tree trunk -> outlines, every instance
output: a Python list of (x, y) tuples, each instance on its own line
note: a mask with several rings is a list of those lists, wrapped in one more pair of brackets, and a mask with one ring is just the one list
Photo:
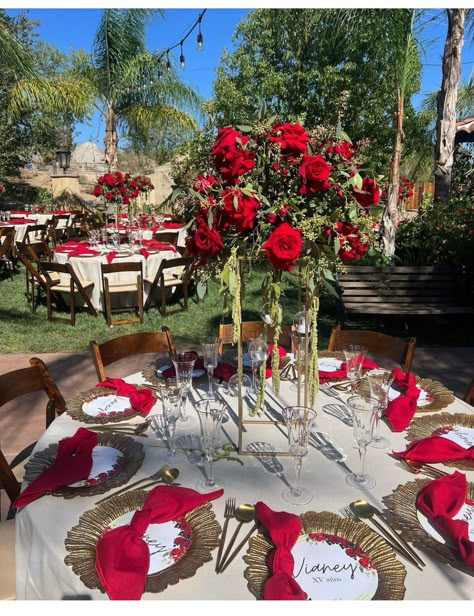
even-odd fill
[(104, 139), (105, 151), (105, 161), (108, 167), (109, 172), (117, 167), (117, 148), (118, 144), (117, 123), (116, 111), (113, 105), (108, 103), (108, 111), (106, 119), (106, 127)]
[(399, 216), (398, 204), (399, 200), (399, 187), (400, 165), (402, 146), (403, 128), (404, 102), (399, 88), (397, 95), (397, 117), (393, 151), (389, 177), (388, 200), (382, 218), (384, 253), (385, 256), (393, 257), (395, 252), (395, 239)]
[(448, 200), (451, 182), (455, 136), (456, 132), (456, 107), (458, 92), (458, 85), (461, 73), (461, 52), (463, 41), (465, 14), (465, 9), (447, 9), (448, 27), (443, 55), (442, 70), (442, 80), (440, 89), (437, 96), (437, 117), (434, 177), (435, 175), (435, 185), (434, 200), (440, 199), (445, 205)]

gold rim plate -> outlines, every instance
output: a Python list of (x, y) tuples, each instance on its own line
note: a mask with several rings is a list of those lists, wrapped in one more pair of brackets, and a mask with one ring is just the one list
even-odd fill
[[(407, 438), (409, 441), (416, 440), (433, 436), (435, 432), (441, 428), (452, 426), (460, 426), (474, 429), (474, 414), (454, 413), (443, 413), (433, 416), (419, 417), (413, 420), (410, 425), (407, 432)], [(443, 461), (442, 464), (462, 470), (474, 470), (474, 460), (462, 459), (455, 459), (457, 460)]]
[[(144, 415), (132, 407), (126, 412), (115, 415), (103, 416), (92, 416), (83, 412), (83, 404), (88, 401), (96, 397), (103, 395), (117, 395), (116, 390), (108, 387), (98, 386), (78, 393), (69, 400), (66, 408), (66, 412), (73, 419), (82, 422), (92, 424), (100, 424), (115, 423), (138, 416), (144, 417)], [(137, 389), (146, 387), (146, 385), (138, 385)]]
[[(378, 588), (372, 599), (400, 600), (404, 598), (406, 570), (403, 564), (397, 560), (394, 553), (388, 544), (365, 524), (344, 518), (331, 512), (311, 512), (301, 513), (302, 529), (301, 534), (322, 533), (336, 536), (347, 540), (354, 546), (359, 546), (376, 568), (378, 576)], [(268, 556), (274, 545), (266, 535), (260, 534), (250, 539), (249, 548), (243, 560), (248, 564), (245, 574), (250, 592), (260, 600), (263, 595), (263, 590), (270, 573), (267, 563)]]
[[(420, 524), (417, 514), (416, 499), (421, 489), (433, 479), (418, 479), (399, 486), (390, 495), (383, 497), (382, 501), (387, 508), (387, 519), (399, 530), (406, 540), (412, 542), (414, 546), (429, 553), (434, 558), (466, 573), (474, 576), (474, 568), (465, 566), (458, 554), (457, 550), (439, 542), (426, 532)], [(466, 499), (474, 500), (474, 483), (467, 482)]]
[[(127, 483), (135, 474), (141, 466), (145, 455), (142, 444), (136, 441), (132, 437), (116, 434), (98, 434), (98, 445), (111, 447), (123, 453), (123, 464), (118, 472), (109, 476), (109, 478), (91, 485), (80, 487), (63, 486), (47, 493), (54, 495), (70, 499), (77, 496), (88, 496), (101, 494), (113, 488)], [(29, 483), (38, 477), (41, 473), (52, 465), (57, 455), (58, 443), (51, 444), (45, 449), (34, 454), (25, 467), (24, 480)]]
[[(65, 541), (65, 546), (68, 553), (65, 558), (65, 564), (71, 567), (87, 588), (105, 591), (101, 584), (95, 568), (96, 546), (105, 529), (121, 516), (142, 507), (148, 493), (143, 490), (134, 490), (112, 498), (81, 515), (79, 523), (70, 530)], [(185, 554), (174, 564), (166, 569), (147, 577), (144, 592), (158, 593), (164, 591), (168, 585), (173, 585), (184, 579), (192, 577), (203, 564), (212, 560), (211, 552), (218, 546), (221, 528), (215, 517), (211, 503), (207, 502), (197, 507), (182, 517), (190, 528), (191, 542)]]

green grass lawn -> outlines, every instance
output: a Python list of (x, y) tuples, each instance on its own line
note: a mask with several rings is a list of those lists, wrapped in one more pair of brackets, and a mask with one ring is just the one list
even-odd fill
[[(177, 345), (195, 347), (208, 335), (217, 335), (218, 326), (222, 319), (222, 300), (217, 282), (210, 281), (208, 296), (199, 304), (192, 298), (187, 312), (178, 313), (164, 318), (154, 306), (145, 313), (143, 324), (116, 325), (109, 329), (102, 313), (95, 318), (82, 309), (77, 313), (75, 327), (62, 323), (48, 322), (44, 298), (35, 313), (31, 312), (25, 298), (25, 268), (20, 264), (12, 282), (2, 271), (0, 281), (0, 353), (34, 353), (87, 351), (89, 342), (94, 339), (99, 343), (123, 334), (142, 331), (157, 331), (164, 325), (170, 326)], [(474, 329), (469, 318), (464, 319), (457, 317), (446, 319), (421, 317), (409, 319), (370, 318), (347, 321), (345, 327), (380, 331), (401, 337), (415, 336), (419, 346), (474, 346)], [(243, 320), (258, 320), (261, 304), (261, 273), (255, 271), (246, 278)], [(331, 297), (322, 295), (318, 332), (320, 349), (326, 348), (331, 329), (336, 320), (335, 302)], [(284, 323), (291, 323), (297, 308), (296, 290), (287, 278), (285, 295), (282, 299)], [(123, 313), (124, 319), (132, 313)]]

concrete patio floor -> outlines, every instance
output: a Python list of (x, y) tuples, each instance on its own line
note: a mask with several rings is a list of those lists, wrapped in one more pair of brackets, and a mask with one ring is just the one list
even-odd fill
[[(39, 438), (45, 428), (45, 397), (42, 393), (26, 395), (0, 408), (0, 445), (4, 454), (9, 461), (24, 448)], [(429, 348), (416, 348), (411, 371), (419, 376), (438, 380), (453, 391), (456, 396), (462, 398), (470, 381), (474, 375), (474, 347), (431, 347)], [(66, 401), (77, 392), (94, 386), (98, 382), (92, 358), (89, 352), (84, 353), (63, 353), (37, 354), (45, 363)], [(137, 372), (157, 356), (151, 354), (141, 354), (115, 363), (111, 375), (121, 377)], [(28, 366), (31, 354), (0, 354), (0, 374)], [(4, 520), (8, 507), (8, 499), (3, 495), (0, 508), (0, 519)]]

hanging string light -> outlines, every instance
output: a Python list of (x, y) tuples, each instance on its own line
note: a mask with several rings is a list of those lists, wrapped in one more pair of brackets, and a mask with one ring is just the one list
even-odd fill
[(171, 64), (169, 54), (169, 50), (167, 50), (166, 54), (167, 56), (166, 67), (168, 71), (171, 71)]
[(202, 14), (201, 14), (198, 19), (198, 25), (197, 44), (197, 49), (200, 53), (203, 49), (203, 36), (201, 30), (201, 24)]
[(183, 41), (181, 41), (180, 46), (180, 65), (181, 69), (184, 69), (185, 65), (185, 59), (183, 51)]

